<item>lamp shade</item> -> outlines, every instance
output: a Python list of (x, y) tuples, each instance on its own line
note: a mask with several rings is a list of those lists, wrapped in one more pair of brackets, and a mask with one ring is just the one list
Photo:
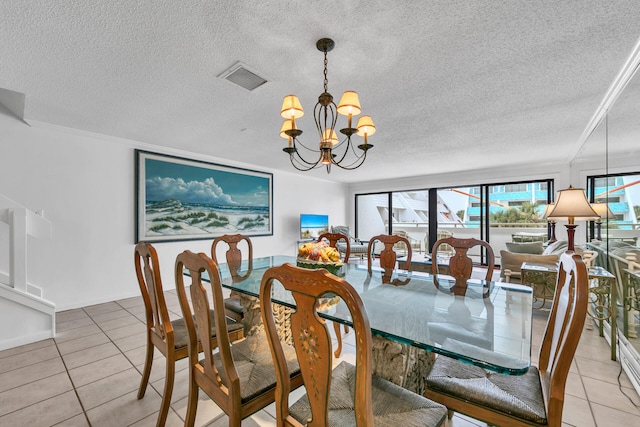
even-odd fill
[(292, 121), (289, 119), (286, 120), (284, 120), (280, 131), (280, 137), (285, 138), (283, 139), (288, 139), (291, 137), (290, 136), (286, 134), (286, 131), (296, 128), (292, 125)]
[(284, 97), (284, 98), (281, 110), (281, 116), (286, 119), (296, 118), (295, 119), (303, 117), (304, 113), (300, 102), (297, 96), (293, 95), (288, 95)]
[(370, 116), (366, 115), (360, 118), (357, 125), (358, 133), (357, 133), (360, 137), (365, 135), (370, 136), (376, 132), (376, 128)]
[(590, 204), (592, 208), (600, 217), (600, 219), (612, 219), (615, 217), (614, 216), (607, 203), (598, 202)]
[(591, 207), (586, 197), (584, 189), (578, 188), (573, 188), (571, 185), (569, 188), (559, 191), (555, 206), (547, 218), (562, 219), (568, 219), (569, 223), (573, 224), (574, 219), (587, 220), (595, 220), (599, 218), (599, 216)]
[(543, 219), (547, 219), (554, 208), (555, 207), (555, 203), (553, 201), (545, 206), (545, 209), (542, 216)]
[(338, 113), (346, 116), (351, 115), (357, 115), (361, 113), (361, 109), (359, 100), (357, 92), (353, 91), (345, 91), (343, 94), (339, 104), (337, 108)]
[(338, 143), (338, 139), (337, 135), (335, 131), (331, 129), (327, 129), (323, 132), (322, 141), (323, 143), (327, 142), (331, 142), (332, 145), (336, 145)]

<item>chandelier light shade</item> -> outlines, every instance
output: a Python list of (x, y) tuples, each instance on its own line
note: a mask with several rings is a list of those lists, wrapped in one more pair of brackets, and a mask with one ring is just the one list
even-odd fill
[(596, 221), (596, 232), (597, 230), (596, 239), (601, 241), (601, 232), (602, 220), (607, 220), (615, 218), (607, 203), (603, 203), (601, 201), (591, 204), (592, 209), (600, 216)]
[[(335, 45), (334, 41), (326, 37), (317, 41), (316, 45), (317, 49), (324, 53), (324, 92), (319, 95), (318, 100), (314, 108), (314, 119), (318, 134), (318, 148), (304, 145), (300, 138), (303, 132), (296, 124), (296, 120), (304, 116), (303, 108), (297, 96), (293, 95), (285, 95), (280, 114), (285, 120), (282, 125), (280, 132), (280, 136), (288, 141), (288, 145), (282, 150), (288, 153), (292, 164), (297, 170), (306, 171), (325, 165), (328, 174), (331, 169), (331, 165), (335, 165), (343, 169), (352, 170), (358, 168), (364, 163), (367, 153), (374, 146), (368, 143), (368, 138), (377, 131), (370, 116), (362, 116), (354, 129), (352, 122), (353, 117), (358, 115), (362, 112), (358, 94), (354, 91), (345, 91), (342, 96), (338, 105), (334, 104), (333, 97), (328, 91), (327, 68), (327, 52), (331, 51)], [(347, 117), (347, 126), (338, 131), (345, 137), (340, 141), (335, 130), (339, 114)], [(354, 134), (363, 137), (363, 143), (356, 147), (351, 139)], [(302, 157), (301, 149), (308, 151), (308, 158)]]
[(547, 220), (550, 225), (551, 231), (551, 237), (547, 243), (549, 244), (557, 241), (555, 233), (555, 228), (556, 222), (554, 218), (549, 218), (549, 214), (551, 213), (555, 206), (555, 202), (551, 202), (545, 206), (545, 209), (542, 217)]
[(584, 189), (580, 188), (573, 188), (571, 185), (569, 188), (559, 191), (555, 206), (547, 218), (556, 220), (567, 220), (569, 224), (566, 224), (568, 239), (568, 251), (574, 251), (574, 237), (576, 225), (574, 220), (595, 220), (599, 218), (598, 214), (593, 210), (586, 197)]

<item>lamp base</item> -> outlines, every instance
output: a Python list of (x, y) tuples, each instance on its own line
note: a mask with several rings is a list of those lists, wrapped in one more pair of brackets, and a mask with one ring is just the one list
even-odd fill
[(565, 224), (566, 229), (567, 227), (567, 232), (568, 244), (567, 251), (575, 252), (574, 249), (574, 240), (575, 230), (577, 226), (577, 224)]

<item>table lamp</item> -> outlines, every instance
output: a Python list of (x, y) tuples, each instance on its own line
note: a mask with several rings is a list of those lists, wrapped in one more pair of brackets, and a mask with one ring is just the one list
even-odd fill
[(597, 240), (601, 241), (601, 227), (603, 219), (607, 220), (615, 218), (607, 203), (603, 203), (602, 201), (600, 201), (591, 204), (592, 209), (599, 215), (599, 218), (596, 220)]
[(556, 223), (555, 219), (551, 218), (549, 218), (549, 215), (554, 208), (556, 203), (552, 202), (548, 204), (547, 204), (543, 213), (542, 218), (547, 220), (551, 227), (551, 237), (547, 243), (548, 245), (557, 241), (555, 234), (555, 227)]
[(586, 197), (584, 189), (580, 188), (573, 188), (571, 185), (569, 188), (559, 191), (555, 206), (547, 218), (552, 218), (556, 220), (567, 220), (569, 224), (564, 224), (567, 229), (568, 245), (567, 251), (574, 252), (574, 238), (576, 225), (574, 219), (585, 220), (594, 220), (599, 219), (599, 215), (593, 210)]

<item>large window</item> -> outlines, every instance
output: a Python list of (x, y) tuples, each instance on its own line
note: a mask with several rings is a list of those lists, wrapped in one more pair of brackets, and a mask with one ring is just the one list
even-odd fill
[[(402, 234), (408, 237), (414, 249), (418, 248), (422, 251), (429, 251), (437, 239), (450, 236), (481, 239), (490, 242), (497, 259), (501, 250), (506, 248), (505, 242), (548, 241), (548, 224), (542, 217), (546, 205), (550, 202), (553, 189), (553, 180), (538, 181), (474, 185), (457, 187), (390, 192), (356, 195), (356, 230), (358, 237), (364, 240), (378, 234)], [(483, 257), (479, 254), (474, 254), (479, 262), (483, 261)]]
[(624, 174), (601, 176), (590, 176), (587, 180), (587, 192), (590, 202), (607, 204), (610, 212), (608, 217), (604, 217), (599, 221), (592, 222), (587, 229), (587, 240), (596, 239), (614, 241), (622, 241), (636, 245), (640, 237), (640, 173)]

